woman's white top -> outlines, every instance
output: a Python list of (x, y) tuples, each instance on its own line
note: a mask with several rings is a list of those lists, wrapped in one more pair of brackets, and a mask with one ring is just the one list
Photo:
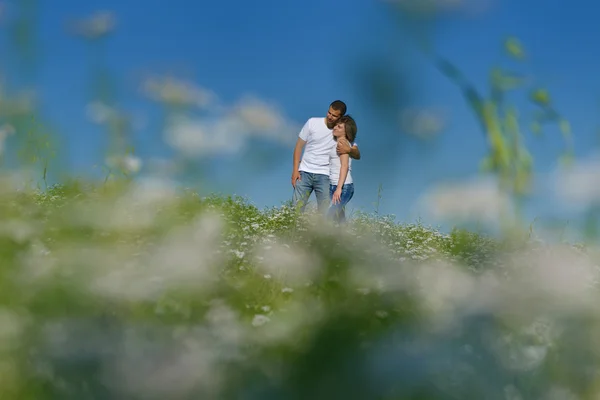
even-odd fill
[[(337, 185), (340, 176), (341, 162), (340, 158), (337, 153), (337, 146), (333, 146), (329, 154), (329, 172), (330, 184)], [(351, 172), (351, 167), (352, 159), (353, 158), (349, 157), (349, 161), (348, 172), (344, 184), (348, 184), (353, 183)], [(352, 146), (355, 144), (351, 143), (350, 145)]]

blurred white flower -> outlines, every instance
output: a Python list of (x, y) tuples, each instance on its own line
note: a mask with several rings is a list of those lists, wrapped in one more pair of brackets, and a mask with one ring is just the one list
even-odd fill
[(447, 183), (429, 190), (423, 197), (419, 205), (424, 207), (426, 212), (434, 218), (440, 218), (445, 220), (478, 221), (494, 224), (500, 222), (505, 212), (510, 211), (511, 203), (510, 198), (500, 190), (497, 183), (492, 180), (475, 180), (465, 183)]
[(28, 285), (34, 282), (48, 278), (55, 270), (57, 260), (53, 256), (48, 248), (38, 239), (33, 239), (30, 243), (30, 249), (20, 257), (22, 264), (22, 268), (16, 279), (26, 285)]
[(541, 398), (544, 400), (580, 400), (580, 397), (572, 392), (567, 388), (556, 386), (552, 386), (548, 391), (544, 397)]
[(15, 241), (19, 243), (24, 243), (37, 235), (37, 228), (27, 221), (19, 219), (11, 219), (7, 220), (5, 219), (2, 223), (0, 227), (0, 236), (8, 237)]
[(504, 396), (506, 400), (523, 400), (523, 398), (518, 389), (518, 388), (511, 384), (504, 387)]
[(233, 108), (232, 115), (239, 120), (239, 124), (249, 135), (253, 135), (270, 139), (286, 144), (295, 142), (299, 128), (289, 121), (284, 115), (282, 111), (275, 105), (264, 101), (254, 96), (246, 96), (239, 101)]
[(419, 138), (425, 139), (433, 137), (439, 134), (443, 129), (445, 125), (445, 119), (440, 111), (432, 109), (418, 109), (406, 109), (402, 111), (400, 118), (400, 124), (402, 129), (408, 133)]
[(252, 321), (252, 325), (256, 327), (262, 326), (270, 321), (270, 320), (267, 316), (259, 314), (255, 315)]
[(554, 178), (554, 191), (558, 198), (570, 206), (581, 207), (586, 207), (600, 202), (600, 154), (595, 154), (587, 159), (576, 163), (573, 165), (555, 171)]
[(31, 194), (38, 191), (36, 187), (37, 179), (36, 177), (37, 173), (33, 167), (23, 167), (10, 171), (6, 171), (0, 172), (0, 195), (12, 195), (16, 192), (28, 192)]
[(176, 201), (176, 192), (174, 183), (165, 179), (151, 178), (140, 178), (132, 182), (128, 190), (113, 202), (111, 201), (76, 204), (72, 207), (72, 211), (69, 215), (71, 223), (77, 226), (90, 226), (100, 230), (121, 231), (144, 229), (154, 224), (157, 213), (164, 208)]
[(106, 163), (110, 168), (117, 168), (122, 170), (126, 173), (130, 174), (134, 174), (140, 171), (142, 166), (142, 161), (139, 157), (129, 154), (121, 157), (113, 156), (107, 158)]
[(91, 121), (97, 124), (102, 124), (106, 123), (116, 116), (116, 111), (112, 108), (105, 104), (101, 102), (94, 102), (86, 105), (86, 114)]
[(222, 341), (232, 344), (238, 345), (242, 345), (245, 333), (244, 331), (244, 327), (240, 322), (237, 312), (220, 300), (211, 300), (211, 306), (205, 318), (211, 329), (214, 335)]
[(140, 158), (132, 155), (126, 155), (123, 160), (123, 164), (126, 170), (131, 173), (135, 173), (139, 172), (142, 166), (142, 162)]
[(264, 102), (254, 97), (246, 97), (231, 108), (224, 108), (222, 114), (204, 118), (194, 118), (178, 116), (172, 117), (165, 133), (167, 143), (179, 152), (188, 157), (204, 155), (235, 154), (242, 150), (251, 138), (262, 138), (289, 145), (293, 143), (296, 137), (296, 128), (293, 123), (288, 122), (282, 113), (273, 105)]
[(298, 332), (307, 328), (311, 325), (321, 322), (327, 316), (322, 305), (317, 299), (304, 297), (299, 301), (293, 301), (286, 303), (285, 309), (281, 309), (270, 318), (258, 314), (253, 321), (253, 325), (261, 325), (268, 322), (268, 329), (264, 329), (256, 330), (249, 339), (255, 343), (261, 345), (270, 345), (286, 343), (297, 343)]
[(165, 239), (150, 248), (138, 259), (131, 260), (128, 265), (118, 265), (98, 271), (94, 271), (95, 278), (90, 282), (90, 288), (93, 292), (109, 297), (134, 300), (155, 299), (165, 291), (174, 288), (184, 292), (188, 289), (196, 291), (200, 289), (211, 285), (217, 278), (216, 272), (212, 269), (222, 257), (214, 251), (218, 247), (219, 239), (223, 226), (221, 219), (217, 216), (207, 213), (194, 220), (188, 225), (180, 227), (169, 233)]
[(416, 277), (416, 283), (424, 306), (431, 313), (434, 325), (438, 325), (442, 326), (448, 323), (457, 322), (456, 313), (463, 308), (464, 305), (469, 303), (468, 299), (472, 296), (476, 286), (476, 282), (474, 278), (464, 270), (448, 262), (433, 262), (414, 269)]
[(241, 100), (234, 110), (239, 116), (243, 122), (247, 124), (250, 129), (258, 129), (267, 131), (271, 131), (282, 127), (285, 122), (277, 110), (272, 106), (254, 97), (249, 97)]
[(203, 109), (214, 103), (216, 99), (216, 95), (212, 92), (204, 88), (198, 86), (190, 82), (174, 78), (166, 75), (166, 77), (151, 77), (146, 79), (143, 83), (143, 92), (151, 99), (168, 105), (179, 106), (186, 106), (195, 107)]
[(265, 277), (272, 277), (280, 282), (293, 286), (300, 285), (313, 278), (320, 268), (321, 262), (317, 256), (308, 253), (297, 245), (293, 246), (286, 246), (278, 242), (268, 244), (268, 246), (258, 245), (253, 253), (255, 258), (256, 268), (259, 273), (263, 273)]
[(227, 154), (237, 153), (245, 144), (245, 140), (242, 136), (242, 129), (235, 120), (226, 119), (210, 123), (198, 119), (182, 118), (175, 119), (165, 132), (166, 138), (166, 142), (173, 148), (185, 156), (190, 157), (202, 155)]
[(597, 301), (597, 295), (595, 289), (590, 286), (598, 278), (598, 271), (593, 263), (587, 256), (574, 252), (571, 248), (560, 245), (554, 245), (538, 250), (525, 251), (513, 255), (508, 262), (515, 267), (511, 272), (513, 278), (517, 284), (511, 287), (512, 295), (505, 300), (524, 304), (526, 299), (531, 307), (546, 307), (553, 312), (560, 313), (566, 310), (578, 309), (582, 310), (587, 306), (593, 306)]
[(74, 34), (81, 36), (87, 39), (97, 39), (105, 36), (113, 31), (116, 26), (116, 18), (113, 12), (107, 11), (100, 11), (95, 13), (88, 18), (79, 20), (71, 24), (71, 27)]
[(157, 337), (149, 338), (147, 332), (130, 328), (127, 333), (125, 342), (119, 344), (120, 350), (115, 357), (103, 365), (103, 379), (112, 390), (117, 390), (120, 398), (188, 398), (201, 390), (210, 398), (215, 398), (219, 388), (223, 383), (223, 376), (217, 367), (221, 361), (228, 361), (228, 350), (210, 330), (205, 327), (198, 327), (187, 331), (183, 331), (175, 337), (159, 331)]
[(20, 336), (27, 321), (25, 317), (15, 313), (15, 312), (1, 307), (0, 312), (0, 350), (10, 350), (12, 346), (16, 346), (21, 336)]
[[(506, 369), (517, 371), (530, 371), (540, 366), (546, 357), (548, 352), (547, 346), (541, 345), (533, 345), (523, 344), (522, 341), (509, 334), (505, 335), (495, 333), (492, 338), (488, 339), (488, 345)], [(492, 336), (489, 332), (487, 336)]]

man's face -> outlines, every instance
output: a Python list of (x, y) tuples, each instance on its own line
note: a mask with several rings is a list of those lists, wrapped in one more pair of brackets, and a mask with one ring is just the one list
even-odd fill
[(330, 107), (327, 113), (326, 119), (327, 125), (329, 129), (333, 129), (336, 123), (341, 117), (341, 112)]

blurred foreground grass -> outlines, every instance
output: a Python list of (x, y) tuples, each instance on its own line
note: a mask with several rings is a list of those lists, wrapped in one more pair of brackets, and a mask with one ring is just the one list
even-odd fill
[(344, 229), (329, 225), (314, 215), (297, 216), (288, 205), (260, 211), (243, 199), (214, 196), (202, 198), (190, 191), (177, 190), (166, 181), (146, 179), (137, 182), (96, 185), (77, 182), (40, 191), (17, 188), (18, 180), (3, 176), (0, 197), (0, 274), (0, 391), (2, 398), (25, 399), (359, 398), (404, 399), (452, 398), (463, 399), (598, 398), (600, 357), (596, 346), (600, 331), (595, 254), (591, 249), (567, 245), (551, 246), (532, 240), (501, 241), (460, 230), (445, 234), (420, 224), (397, 224), (391, 217), (357, 214)]

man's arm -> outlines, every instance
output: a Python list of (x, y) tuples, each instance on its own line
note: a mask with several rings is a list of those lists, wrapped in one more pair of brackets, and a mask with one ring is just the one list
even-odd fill
[(299, 167), (300, 161), (301, 159), (302, 151), (306, 143), (307, 142), (300, 138), (298, 138), (294, 149), (293, 156), (293, 171), (297, 171)]
[(294, 149), (293, 156), (292, 181), (292, 186), (295, 187), (296, 181), (300, 179), (299, 167), (302, 151), (306, 143), (307, 142), (299, 137), (297, 141)]
[(344, 138), (339, 138), (341, 139), (338, 139), (337, 147), (337, 151), (338, 155), (347, 154), (352, 158), (358, 160), (360, 160), (361, 157), (360, 152), (357, 145), (355, 144), (351, 147), (348, 141)]
[(349, 154), (349, 156), (353, 158), (353, 159), (360, 160), (361, 157), (360, 152), (358, 148), (359, 147), (355, 145), (351, 147)]

